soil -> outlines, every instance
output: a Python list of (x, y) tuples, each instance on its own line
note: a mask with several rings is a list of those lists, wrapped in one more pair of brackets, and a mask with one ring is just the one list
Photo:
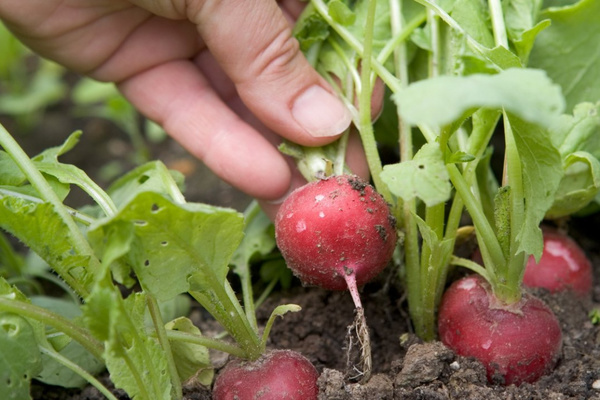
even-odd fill
[[(425, 400), (450, 399), (525, 399), (529, 400), (600, 399), (600, 325), (593, 325), (588, 316), (589, 311), (600, 305), (600, 232), (595, 228), (600, 222), (600, 215), (568, 221), (569, 232), (586, 250), (595, 267), (595, 286), (591, 299), (580, 299), (568, 293), (552, 295), (540, 290), (535, 292), (556, 312), (563, 330), (563, 346), (561, 356), (554, 372), (535, 383), (504, 387), (487, 384), (483, 367), (476, 361), (458, 356), (438, 342), (422, 343), (411, 331), (405, 299), (397, 277), (389, 270), (362, 290), (366, 318), (370, 328), (373, 357), (373, 377), (365, 384), (353, 383), (346, 377), (354, 374), (347, 371), (347, 331), (355, 316), (351, 299), (347, 292), (329, 292), (316, 288), (305, 288), (296, 283), (291, 289), (273, 294), (259, 311), (260, 322), (264, 323), (272, 309), (278, 304), (293, 303), (303, 306), (301, 312), (287, 315), (274, 324), (269, 345), (273, 348), (287, 348), (299, 351), (311, 360), (321, 373), (319, 380), (320, 399), (337, 400), (366, 399), (421, 399)], [(124, 171), (132, 166), (128, 156), (133, 149), (127, 136), (112, 124), (100, 119), (66, 119), (60, 107), (46, 112), (43, 125), (18, 138), (30, 155), (59, 143), (74, 129), (83, 129), (84, 133), (81, 144), (65, 159), (85, 170), (98, 182), (106, 184), (101, 167), (116, 159)], [(178, 169), (186, 175), (188, 200), (233, 207), (242, 211), (250, 200), (215, 177), (199, 162), (170, 140), (151, 146), (152, 159), (162, 159), (169, 167)], [(89, 386), (83, 389), (66, 389), (44, 385), (34, 381), (31, 394), (34, 399), (92, 400), (105, 398), (95, 389)], [(211, 399), (210, 389), (188, 381), (184, 391), (185, 399)], [(205, 333), (215, 329), (215, 324), (198, 308), (190, 315)], [(219, 368), (228, 361), (224, 354), (215, 354), (213, 360)], [(10, 119), (0, 118), (1, 122), (13, 133), (19, 130)], [(128, 399), (122, 391), (116, 390), (117, 398)], [(73, 196), (74, 205), (86, 200)], [(110, 387), (109, 376), (103, 376), (103, 381)]]

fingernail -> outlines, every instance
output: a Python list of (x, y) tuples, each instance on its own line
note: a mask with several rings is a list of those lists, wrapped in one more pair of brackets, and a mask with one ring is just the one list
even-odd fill
[(291, 111), (294, 119), (313, 137), (326, 137), (338, 135), (348, 128), (351, 121), (351, 116), (350, 112), (342, 102), (334, 95), (317, 85), (313, 85), (298, 96), (293, 105)]

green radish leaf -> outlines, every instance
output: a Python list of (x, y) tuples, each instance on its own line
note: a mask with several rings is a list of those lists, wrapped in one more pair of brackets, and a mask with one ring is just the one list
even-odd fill
[(533, 68), (539, 68), (545, 70), (553, 81), (561, 86), (566, 99), (567, 110), (571, 112), (578, 103), (586, 101), (596, 102), (600, 97), (600, 53), (598, 43), (600, 43), (600, 26), (599, 22), (600, 4), (597, 0), (581, 0), (575, 4), (559, 8), (553, 8), (542, 11), (541, 17), (550, 19), (552, 25), (539, 34), (531, 52), (529, 65)]
[[(178, 341), (172, 341), (170, 345), (175, 359), (177, 368), (181, 381), (186, 381), (196, 374), (197, 381), (206, 386), (210, 386), (214, 376), (214, 369), (211, 362), (208, 349), (204, 346)], [(166, 329), (184, 332), (200, 336), (201, 332), (188, 318), (180, 317), (166, 324)]]
[(231, 263), (234, 267), (234, 272), (241, 276), (249, 273), (249, 267), (251, 260), (254, 256), (264, 256), (272, 252), (276, 245), (275, 240), (273, 223), (261, 209), (255, 201), (245, 214), (245, 234), (239, 246), (236, 250), (232, 258)]
[(542, 233), (539, 226), (547, 211), (551, 207), (562, 176), (562, 162), (560, 154), (551, 141), (548, 131), (507, 113), (515, 140), (522, 167), (525, 215), (517, 235), (519, 246), (515, 254), (523, 251), (527, 254), (531, 254), (538, 258), (543, 250), (543, 244)]
[(184, 188), (183, 175), (176, 171), (169, 170), (161, 161), (152, 161), (138, 167), (124, 175), (116, 181), (109, 187), (108, 192), (117, 207), (121, 207), (126, 204), (132, 199), (140, 193), (152, 191), (166, 196), (176, 201), (182, 200), (183, 196), (181, 192)]
[[(0, 398), (10, 400), (30, 399), (29, 393), (31, 379), (37, 375), (42, 369), (41, 357), (38, 345), (38, 338), (43, 335), (43, 326), (35, 321), (30, 321), (15, 314), (11, 313), (0, 312), (0, 383)], [(29, 302), (26, 296), (15, 287), (9, 284), (4, 278), (0, 276), (0, 296), (14, 301)]]
[(171, 384), (168, 371), (166, 356), (157, 341), (147, 335), (144, 326), (144, 315), (146, 308), (146, 296), (141, 293), (132, 294), (127, 299), (123, 299), (120, 294), (106, 278), (96, 286), (83, 307), (85, 321), (94, 336), (104, 341), (105, 345), (104, 357), (113, 382), (117, 388), (124, 389), (132, 399), (171, 400)]
[[(305, 52), (309, 50), (313, 45), (323, 43), (330, 34), (330, 28), (326, 21), (324, 21), (320, 15), (311, 13), (309, 14), (303, 14), (296, 23), (294, 29), (294, 34), (298, 41), (299, 41), (301, 50)], [(309, 6), (306, 6), (306, 11), (310, 11)]]
[(13, 186), (17, 186), (23, 184), (26, 180), (25, 176), (18, 167), (11, 157), (4, 151), (0, 150), (0, 171), (3, 171), (0, 175), (0, 185)]
[(564, 175), (561, 181), (552, 209), (547, 212), (547, 218), (554, 218), (575, 213), (591, 202), (599, 193), (598, 159), (600, 158), (600, 102), (595, 104), (589, 103), (581, 103), (576, 106), (572, 115), (562, 115), (554, 126), (549, 130), (553, 144), (559, 149), (563, 162)]
[(339, 0), (334, 0), (329, 3), (328, 8), (328, 13), (334, 20), (342, 25), (347, 26), (352, 25), (356, 20), (356, 16), (348, 6), (343, 2)]
[[(51, 204), (31, 201), (21, 197), (7, 195), (0, 192), (0, 227), (18, 238), (50, 265), (52, 269), (68, 282), (75, 281), (83, 287), (91, 288), (99, 267), (94, 259), (86, 255), (73, 253), (75, 238)], [(72, 277), (70, 280), (65, 277)]]
[(562, 156), (565, 157), (574, 152), (579, 151), (585, 151), (600, 159), (600, 102), (594, 104), (590, 103), (581, 103), (577, 105), (573, 111), (573, 115), (565, 114), (560, 117), (555, 125), (550, 128), (550, 133), (553, 144), (558, 148)]
[(190, 286), (188, 279), (195, 275), (194, 282), (203, 285), (221, 285), (226, 278), (229, 262), (243, 235), (243, 218), (241, 214), (233, 210), (194, 203), (176, 204), (161, 194), (150, 192), (142, 192), (125, 205), (114, 217), (101, 221), (90, 229), (90, 236), (95, 246), (99, 246), (103, 238), (111, 232), (118, 231), (125, 223), (132, 227), (131, 249), (128, 253), (128, 259), (144, 289), (150, 292), (160, 301), (165, 301), (189, 290)]
[(464, 77), (456, 76), (443, 76), (414, 83), (393, 96), (399, 107), (400, 114), (406, 122), (412, 125), (426, 125), (439, 128), (463, 120), (479, 108), (504, 109), (524, 120), (546, 127), (551, 125), (564, 108), (564, 100), (561, 95), (560, 88), (549, 80), (543, 71), (520, 69), (509, 69), (493, 75), (476, 74)]
[[(43, 345), (49, 347), (53, 350), (58, 352), (64, 357), (75, 363), (93, 375), (95, 375), (104, 369), (104, 363), (96, 358), (80, 344), (63, 334), (58, 334), (54, 333)], [(54, 359), (42, 353), (42, 358), (43, 370), (34, 378), (47, 384), (60, 386), (70, 388), (82, 387), (89, 384), (85, 379)], [(42, 307), (70, 319), (78, 318), (81, 314), (81, 310), (77, 303), (69, 300), (44, 296), (35, 296), (31, 298), (32, 304)]]
[(7, 400), (12, 399), (19, 400), (26, 399), (30, 399), (30, 385), (31, 379), (37, 375), (41, 369), (41, 358), (34, 330), (26, 319), (15, 314), (7, 313), (0, 313), (0, 355), (0, 383), (0, 397)]
[(573, 214), (587, 206), (600, 192), (600, 163), (597, 158), (586, 152), (575, 152), (568, 155), (565, 159), (563, 164), (564, 172), (555, 196), (552, 206), (546, 213), (546, 218), (551, 219), (555, 219)]
[(443, 155), (437, 143), (429, 143), (422, 146), (412, 160), (396, 164), (384, 166), (383, 170), (381, 174), (381, 179), (386, 183), (393, 194), (400, 197), (406, 201), (416, 197), (420, 199), (428, 206), (432, 206), (447, 201), (450, 197), (452, 188), (451, 187), (447, 170), (443, 159)]

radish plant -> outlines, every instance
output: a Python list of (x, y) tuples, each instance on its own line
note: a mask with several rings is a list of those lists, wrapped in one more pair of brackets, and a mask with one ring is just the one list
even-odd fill
[[(0, 126), (0, 156), (3, 172), (0, 178), (0, 226), (35, 251), (64, 282), (63, 286), (73, 300), (56, 305), (47, 298), (29, 299), (6, 279), (0, 277), (0, 318), (10, 335), (1, 335), (0, 345), (7, 356), (1, 363), (9, 386), (0, 386), (1, 398), (28, 398), (29, 383), (32, 378), (63, 386), (91, 383), (110, 399), (116, 399), (93, 375), (107, 368), (116, 387), (124, 389), (130, 397), (142, 399), (182, 399), (182, 382), (198, 373), (199, 382), (210, 386), (214, 373), (207, 350), (214, 349), (248, 361), (258, 360), (265, 352), (270, 329), (276, 317), (300, 308), (295, 305), (282, 305), (276, 308), (263, 328), (257, 325), (250, 275), (250, 259), (256, 255), (269, 253), (276, 246), (268, 220), (254, 204), (245, 215), (233, 210), (185, 201), (180, 189), (181, 177), (171, 172), (160, 162), (147, 163), (126, 174), (104, 191), (77, 167), (59, 162), (59, 157), (74, 147), (81, 133), (72, 134), (61, 146), (49, 149), (30, 159), (7, 131)], [(186, 295), (192, 296), (219, 322), (232, 341), (204, 336), (185, 315)], [(83, 211), (65, 206), (64, 201), (72, 185), (80, 186), (95, 202)], [(227, 277), (231, 266), (241, 279), (244, 292), (242, 306)], [(316, 376), (310, 375), (311, 384), (316, 386)], [(254, 233), (244, 239), (244, 230)], [(80, 379), (74, 384), (73, 373)], [(141, 289), (132, 289), (136, 282)]]
[[(332, 83), (354, 114), (354, 125), (361, 137), (374, 186), (389, 204), (401, 231), (404, 258), (399, 270), (407, 291), (409, 310), (416, 334), (427, 341), (436, 338), (436, 312), (442, 298), (450, 265), (467, 268), (484, 278), (492, 306), (514, 314), (524, 313), (522, 282), (528, 257), (540, 258), (544, 246), (540, 224), (544, 218), (559, 218), (593, 206), (600, 187), (598, 153), (592, 135), (597, 133), (598, 105), (584, 101), (597, 101), (598, 97), (581, 95), (574, 103), (549, 76), (561, 76), (553, 65), (543, 70), (529, 67), (530, 56), (541, 67), (540, 55), (555, 49), (544, 35), (546, 29), (557, 37), (564, 33), (574, 42), (584, 38), (575, 27), (598, 6), (586, 0), (560, 11), (544, 9), (541, 2), (526, 1), (518, 6), (496, 0), (441, 3), (425, 0), (395, 2), (363, 1), (353, 2), (312, 0), (296, 29), (302, 48), (318, 70)], [(555, 319), (548, 317), (546, 325), (531, 328), (530, 336), (552, 330), (552, 354), (546, 355), (537, 372), (514, 377), (503, 375), (505, 383), (527, 381), (547, 371), (559, 348), (560, 338)], [(377, 79), (384, 83), (392, 101), (386, 103), (381, 124), (370, 120), (370, 97)], [(470, 235), (473, 231), (481, 248), (482, 264), (453, 255), (456, 242)], [(397, 137), (399, 162), (383, 163), (377, 150), (376, 137), (389, 144)], [(503, 169), (497, 173), (491, 167), (493, 135), (502, 135), (504, 151)], [(558, 35), (541, 15), (569, 21), (558, 25)], [(582, 54), (573, 55), (585, 65), (596, 63)], [(472, 226), (461, 226), (465, 212), (471, 218)], [(342, 168), (340, 160), (329, 157), (335, 168)], [(538, 37), (546, 38), (536, 47)], [(594, 91), (599, 85), (590, 83)]]

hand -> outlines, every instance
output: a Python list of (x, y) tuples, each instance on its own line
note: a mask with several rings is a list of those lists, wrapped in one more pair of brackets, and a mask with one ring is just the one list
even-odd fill
[[(1, 0), (0, 17), (15, 34), (34, 51), (73, 70), (99, 80), (115, 82), (123, 94), (146, 116), (162, 125), (168, 133), (224, 180), (253, 197), (274, 203), (302, 181), (291, 162), (276, 149), (282, 137), (303, 145), (318, 146), (334, 141), (349, 125), (352, 117), (324, 80), (312, 69), (299, 50), (296, 40), (291, 37), (291, 24), (303, 7), (298, 1), (241, 0), (90, 0), (83, 2), (76, 0)], [(353, 138), (349, 150), (360, 154), (360, 142)], [(362, 174), (366, 173), (363, 163), (357, 163)], [(276, 207), (270, 207), (271, 216)]]

